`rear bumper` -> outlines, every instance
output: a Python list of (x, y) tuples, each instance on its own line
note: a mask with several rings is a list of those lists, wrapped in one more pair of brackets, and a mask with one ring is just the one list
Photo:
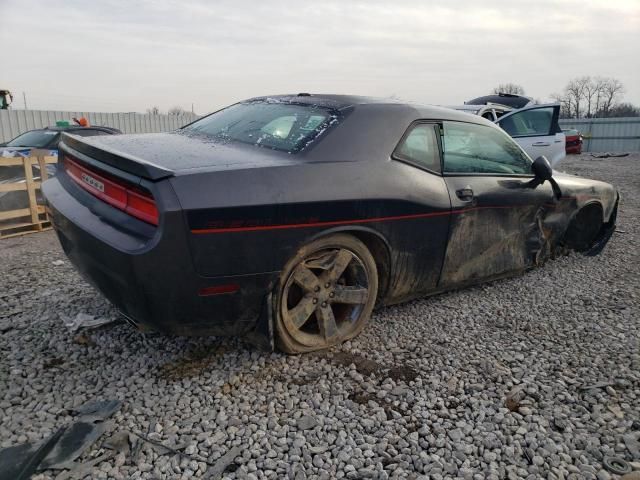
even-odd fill
[(569, 154), (580, 154), (582, 149), (582, 145), (577, 145), (573, 146), (567, 146), (566, 149), (566, 153)]
[[(63, 174), (43, 183), (43, 191), (56, 233), (67, 256), (82, 276), (98, 290), (133, 323), (162, 332), (179, 335), (241, 335), (254, 330), (263, 310), (267, 295), (278, 273), (232, 276), (204, 277), (196, 273), (190, 255), (185, 224), (180, 211), (164, 212), (160, 225), (151, 236), (138, 235), (116, 227), (119, 223), (112, 220), (122, 214), (77, 188)], [(204, 296), (198, 294), (202, 288), (229, 284), (238, 285), (238, 290), (232, 293)]]

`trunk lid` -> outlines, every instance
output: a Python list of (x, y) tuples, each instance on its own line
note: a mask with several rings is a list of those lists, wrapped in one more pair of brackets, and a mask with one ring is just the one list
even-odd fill
[(288, 154), (237, 142), (222, 143), (213, 141), (200, 135), (179, 132), (151, 134), (137, 134), (80, 138), (65, 134), (62, 141), (65, 145), (78, 152), (138, 177), (154, 181), (176, 175), (206, 171), (229, 170), (285, 165), (296, 163)]

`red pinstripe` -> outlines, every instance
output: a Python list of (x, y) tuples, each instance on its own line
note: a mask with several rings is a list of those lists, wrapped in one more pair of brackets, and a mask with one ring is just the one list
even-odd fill
[(478, 210), (491, 209), (502, 209), (515, 208), (516, 206), (491, 206), (473, 207), (462, 209), (448, 211), (383, 217), (376, 217), (364, 219), (343, 220), (294, 224), (265, 225), (261, 226), (233, 227), (210, 228), (198, 229), (192, 229), (190, 233), (197, 234), (207, 234), (222, 233), (245, 232), (288, 229), (307, 228), (330, 226), (348, 225), (390, 221), (405, 220), (425, 218), (464, 213)]

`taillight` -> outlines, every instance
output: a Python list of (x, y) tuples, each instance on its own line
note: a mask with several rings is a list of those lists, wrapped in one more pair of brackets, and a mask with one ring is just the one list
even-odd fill
[(128, 191), (127, 204), (125, 211), (131, 215), (144, 221), (156, 225), (158, 224), (158, 211), (155, 202), (150, 194), (142, 193), (143, 192), (137, 193), (132, 191)]
[(159, 215), (155, 201), (150, 193), (136, 186), (112, 177), (107, 178), (106, 174), (99, 173), (65, 156), (63, 163), (65, 171), (76, 184), (93, 195), (116, 208), (125, 212), (132, 216), (150, 224), (158, 225)]

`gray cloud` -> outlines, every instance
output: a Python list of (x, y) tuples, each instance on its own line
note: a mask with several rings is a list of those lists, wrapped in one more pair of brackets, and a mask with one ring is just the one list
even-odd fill
[(281, 1), (220, 0), (215, 2), (192, 0), (126, 2), (113, 0), (99, 2), (27, 0), (0, 0), (0, 40), (4, 46), (0, 87), (26, 92), (31, 108), (142, 111), (153, 104), (165, 109), (177, 104), (189, 109), (192, 102), (201, 114), (237, 100), (256, 95), (302, 91), (348, 93), (384, 96), (394, 94), (407, 100), (451, 105), (484, 93), (500, 82), (510, 81), (522, 84), (530, 95), (543, 99), (560, 90), (571, 77), (588, 74), (618, 77), (627, 87), (626, 99), (640, 105), (640, 64), (635, 50), (640, 42), (640, 4), (635, 0), (618, 0), (606, 3), (598, 0), (521, 2), (502, 0), (487, 2), (461, 0), (449, 2), (405, 1)]

